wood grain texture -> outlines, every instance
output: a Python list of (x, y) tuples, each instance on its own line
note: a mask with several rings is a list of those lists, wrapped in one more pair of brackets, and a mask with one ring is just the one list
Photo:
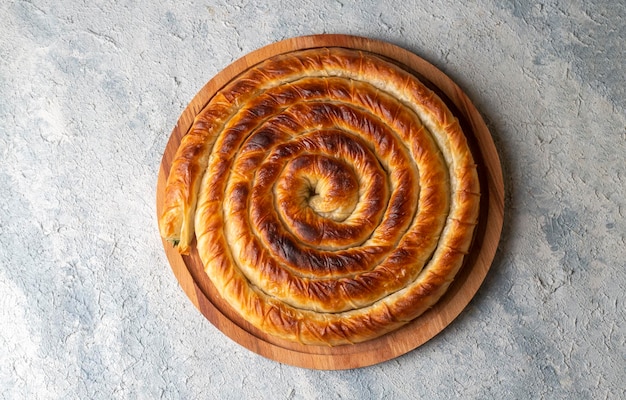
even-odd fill
[(479, 288), (489, 269), (497, 247), (502, 227), (504, 207), (504, 187), (499, 158), (490, 134), (482, 118), (471, 102), (459, 87), (438, 69), (414, 54), (391, 44), (366, 38), (342, 35), (315, 35), (284, 40), (252, 52), (225, 68), (205, 85), (182, 113), (165, 149), (157, 182), (157, 214), (161, 213), (162, 198), (169, 169), (180, 140), (188, 130), (197, 114), (218, 90), (243, 71), (265, 59), (282, 53), (309, 48), (333, 46), (364, 50), (384, 56), (412, 71), (442, 98), (459, 119), (468, 139), (477, 163), (482, 193), (480, 218), (471, 252), (450, 288), (434, 307), (403, 328), (374, 340), (358, 344), (333, 347), (301, 345), (275, 338), (261, 332), (243, 320), (218, 295), (204, 271), (194, 246), (189, 256), (182, 256), (168, 243), (164, 243), (164, 248), (175, 276), (191, 301), (211, 323), (233, 340), (248, 349), (273, 360), (300, 367), (331, 370), (364, 367), (391, 359), (413, 350), (439, 333), (462, 312)]

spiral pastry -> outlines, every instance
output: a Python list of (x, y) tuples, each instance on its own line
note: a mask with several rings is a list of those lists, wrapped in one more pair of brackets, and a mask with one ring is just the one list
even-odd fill
[(264, 332), (304, 344), (337, 345), (367, 341), (399, 328), (428, 309), (445, 293), (469, 250), (478, 216), (480, 192), (475, 163), (460, 125), (439, 97), (403, 68), (375, 54), (342, 48), (320, 48), (292, 52), (267, 59), (243, 72), (211, 98), (180, 143), (168, 179), (160, 224), (162, 236), (176, 245), (181, 253), (188, 253), (195, 234), (197, 249), (207, 274), (222, 297), (246, 320)]

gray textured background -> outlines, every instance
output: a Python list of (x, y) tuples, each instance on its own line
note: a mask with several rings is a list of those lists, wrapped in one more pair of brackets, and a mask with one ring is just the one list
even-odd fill
[[(442, 1), (225, 1), (191, 0), (174, 2), (138, 0), (78, 1), (11, 0), (0, 2), (0, 370), (0, 398), (229, 398), (274, 399), (370, 398), (626, 398), (626, 270), (626, 92), (626, 12), (624, 2), (546, 2), (542, 4), (488, 0), (453, 6)], [(228, 340), (196, 311), (179, 287), (164, 256), (157, 232), (154, 201), (157, 170), (168, 136), (187, 103), (212, 76), (243, 54), (280, 39), (312, 33), (349, 33), (387, 40), (425, 57), (459, 83), (485, 117), (501, 155), (507, 190), (507, 208), (503, 236), (491, 271), (475, 299), (450, 327), (419, 349), (392, 361), (359, 370), (327, 372), (298, 369), (265, 359)]]

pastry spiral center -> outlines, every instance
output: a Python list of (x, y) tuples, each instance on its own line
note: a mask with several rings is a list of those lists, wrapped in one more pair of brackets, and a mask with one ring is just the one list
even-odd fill
[[(271, 188), (277, 215), (275, 222), (284, 228), (286, 234), (291, 235), (306, 247), (330, 250), (359, 246), (370, 237), (382, 218), (385, 208), (387, 178), (377, 161), (375, 156), (357, 137), (337, 129), (323, 129), (300, 136), (288, 144), (279, 147), (268, 158), (268, 162), (261, 165), (257, 176), (261, 178), (252, 190), (254, 198), (265, 197), (264, 182), (267, 190)], [(288, 256), (284, 261), (290, 264), (296, 260)], [(252, 205), (253, 215), (264, 214), (262, 207), (256, 214)], [(268, 223), (266, 218), (257, 219), (253, 216), (261, 224)], [(265, 171), (274, 171), (272, 180), (266, 179), (270, 174)], [(263, 230), (260, 225), (255, 223), (259, 230)], [(276, 253), (282, 252), (276, 247)], [(273, 245), (268, 241), (269, 248)]]
[(346, 233), (338, 231), (335, 227), (337, 223), (341, 223), (351, 216), (359, 201), (359, 184), (351, 167), (341, 160), (331, 156), (316, 154), (303, 154), (289, 161), (276, 187), (278, 206), (282, 218), (286, 223), (291, 232), (302, 242), (311, 244), (320, 245), (329, 235), (334, 236)]
[(327, 157), (311, 156), (304, 156), (294, 161), (297, 163), (311, 164), (312, 172), (304, 175), (303, 179), (306, 183), (306, 190), (304, 199), (309, 207), (316, 213), (325, 218), (340, 222), (345, 220), (352, 212), (355, 208), (358, 201), (358, 183), (353, 174), (346, 165), (339, 160)]

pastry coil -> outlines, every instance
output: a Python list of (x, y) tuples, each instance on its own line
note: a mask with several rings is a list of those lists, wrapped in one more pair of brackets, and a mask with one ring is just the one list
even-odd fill
[(197, 116), (178, 149), (168, 178), (160, 223), (161, 235), (178, 246), (180, 253), (188, 252), (195, 236), (197, 249), (206, 272), (222, 297), (247, 321), (266, 333), (306, 344), (337, 345), (367, 341), (399, 328), (431, 307), (445, 292), (469, 252), (479, 211), (480, 191), (475, 163), (459, 122), (440, 99), (411, 73), (379, 56), (367, 52), (338, 48), (323, 48), (296, 51), (271, 58), (246, 70), (214, 95)]

